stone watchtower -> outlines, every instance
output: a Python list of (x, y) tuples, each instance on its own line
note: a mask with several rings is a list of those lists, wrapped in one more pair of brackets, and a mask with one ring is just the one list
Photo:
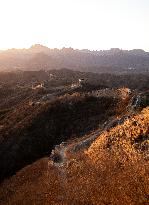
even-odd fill
[(80, 78), (79, 81), (79, 86), (83, 86), (86, 82), (84, 78)]

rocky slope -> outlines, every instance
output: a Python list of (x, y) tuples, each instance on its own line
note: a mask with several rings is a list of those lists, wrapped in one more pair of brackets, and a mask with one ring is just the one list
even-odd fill
[[(70, 152), (66, 154), (66, 159), (62, 164), (55, 163), (50, 159), (46, 158), (42, 159), (31, 165), (23, 169), (14, 176), (1, 184), (0, 190), (1, 204), (47, 204), (96, 204), (100, 205), (107, 204), (112, 204), (119, 205), (123, 202), (124, 205), (126, 204), (139, 205), (147, 204), (149, 199), (149, 167), (149, 136), (149, 108), (145, 108), (139, 113), (132, 116), (123, 123), (112, 128), (108, 131), (105, 131), (96, 138), (89, 148), (80, 150), (74, 153)], [(71, 149), (72, 144), (71, 143), (67, 145)]]
[(101, 123), (117, 113), (117, 109), (120, 99), (116, 98), (103, 96), (95, 97), (88, 94), (83, 94), (75, 93), (71, 95), (68, 94), (63, 96), (58, 97), (50, 102), (50, 101), (32, 105), (26, 103), (22, 104), (22, 103), (13, 110), (8, 113), (0, 122), (1, 127), (0, 128), (0, 162), (1, 160), (0, 166), (1, 172), (0, 179), (2, 180), (7, 177), (13, 174), (18, 170), (28, 164), (33, 162), (38, 159), (50, 153), (53, 147), (58, 144), (69, 139), (82, 136), (87, 133), (99, 127), (99, 122)]
[[(21, 79), (15, 76), (11, 83), (14, 83), (15, 88), (9, 86), (9, 75), (6, 75), (6, 85), (2, 86), (0, 94), (1, 95), (0, 126), (0, 204), (18, 205), (23, 204), (77, 204), (114, 204), (119, 205), (123, 200), (123, 204), (142, 205), (148, 203), (149, 185), (148, 165), (149, 155), (149, 140), (148, 136), (149, 128), (149, 93), (147, 89), (140, 88), (145, 82), (137, 81), (129, 82), (137, 86), (138, 90), (131, 90), (125, 87), (116, 89), (105, 86), (101, 86), (102, 78), (98, 85), (93, 85), (86, 83), (76, 88), (72, 87), (71, 83), (59, 85), (59, 80), (64, 78), (70, 80), (73, 72), (64, 69), (63, 72), (53, 71), (53, 75), (57, 75), (58, 82), (55, 82), (57, 86), (49, 86), (35, 90), (25, 86), (33, 82), (30, 79), (38, 77), (40, 72), (43, 79), (49, 75), (44, 71), (38, 72), (25, 73), (25, 79), (21, 73), (23, 79), (26, 85), (17, 87)], [(77, 78), (84, 73), (75, 73)], [(66, 77), (66, 70), (70, 78)], [(7, 89), (7, 93), (3, 92)]]

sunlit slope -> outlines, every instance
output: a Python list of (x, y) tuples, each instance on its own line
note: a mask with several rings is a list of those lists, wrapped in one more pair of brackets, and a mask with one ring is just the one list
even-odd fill
[(107, 159), (111, 156), (115, 158), (118, 162), (125, 163), (127, 163), (129, 159), (132, 162), (136, 162), (143, 156), (144, 161), (149, 159), (149, 149), (148, 151), (149, 145), (149, 107), (148, 107), (144, 109), (143, 109), (141, 113), (137, 115), (133, 116), (129, 119), (128, 119), (121, 125), (119, 125), (110, 130), (109, 132), (105, 132), (101, 135), (99, 137), (91, 146), (86, 153), (96, 164), (107, 157)]
[[(134, 115), (128, 119), (122, 124), (102, 133), (92, 144), (88, 149), (80, 151), (76, 153), (69, 153), (65, 162), (58, 165), (47, 159), (43, 159), (19, 171), (16, 175), (5, 181), (0, 188), (1, 200), (2, 204), (60, 204), (69, 205), (73, 204), (80, 205), (90, 204), (101, 205), (108, 204), (121, 205), (122, 203), (125, 205), (142, 205), (148, 203), (149, 187), (149, 162), (148, 164), (149, 156), (149, 140), (148, 136), (149, 126), (149, 108), (145, 108), (141, 113)], [(41, 177), (36, 174), (40, 173)]]

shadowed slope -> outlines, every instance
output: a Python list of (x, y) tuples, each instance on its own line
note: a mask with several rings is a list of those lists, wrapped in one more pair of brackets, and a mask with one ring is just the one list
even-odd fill
[(101, 98), (92, 97), (86, 96), (83, 94), (75, 94), (73, 95), (67, 95), (63, 97), (60, 97), (53, 101), (45, 104), (32, 106), (26, 105), (21, 106), (16, 109), (12, 112), (2, 121), (1, 120), (2, 127), (0, 131), (1, 135), (0, 140), (0, 160), (1, 180), (13, 174), (18, 170), (28, 164), (33, 162), (38, 159), (49, 154), (55, 145), (67, 140), (75, 137), (79, 137), (99, 127), (99, 122), (102, 122), (112, 115), (115, 115), (116, 111), (116, 106), (118, 102), (118, 99), (101, 97)]

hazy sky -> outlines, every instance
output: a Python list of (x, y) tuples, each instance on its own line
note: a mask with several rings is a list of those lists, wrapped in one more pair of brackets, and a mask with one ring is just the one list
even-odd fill
[(93, 50), (108, 49), (117, 47), (125, 49), (141, 48), (149, 51), (149, 0), (0, 0), (0, 49), (5, 49), (14, 47), (18, 48), (29, 47), (33, 44), (38, 43), (45, 45), (52, 48), (70, 47), (82, 49), (83, 48), (87, 48)]

